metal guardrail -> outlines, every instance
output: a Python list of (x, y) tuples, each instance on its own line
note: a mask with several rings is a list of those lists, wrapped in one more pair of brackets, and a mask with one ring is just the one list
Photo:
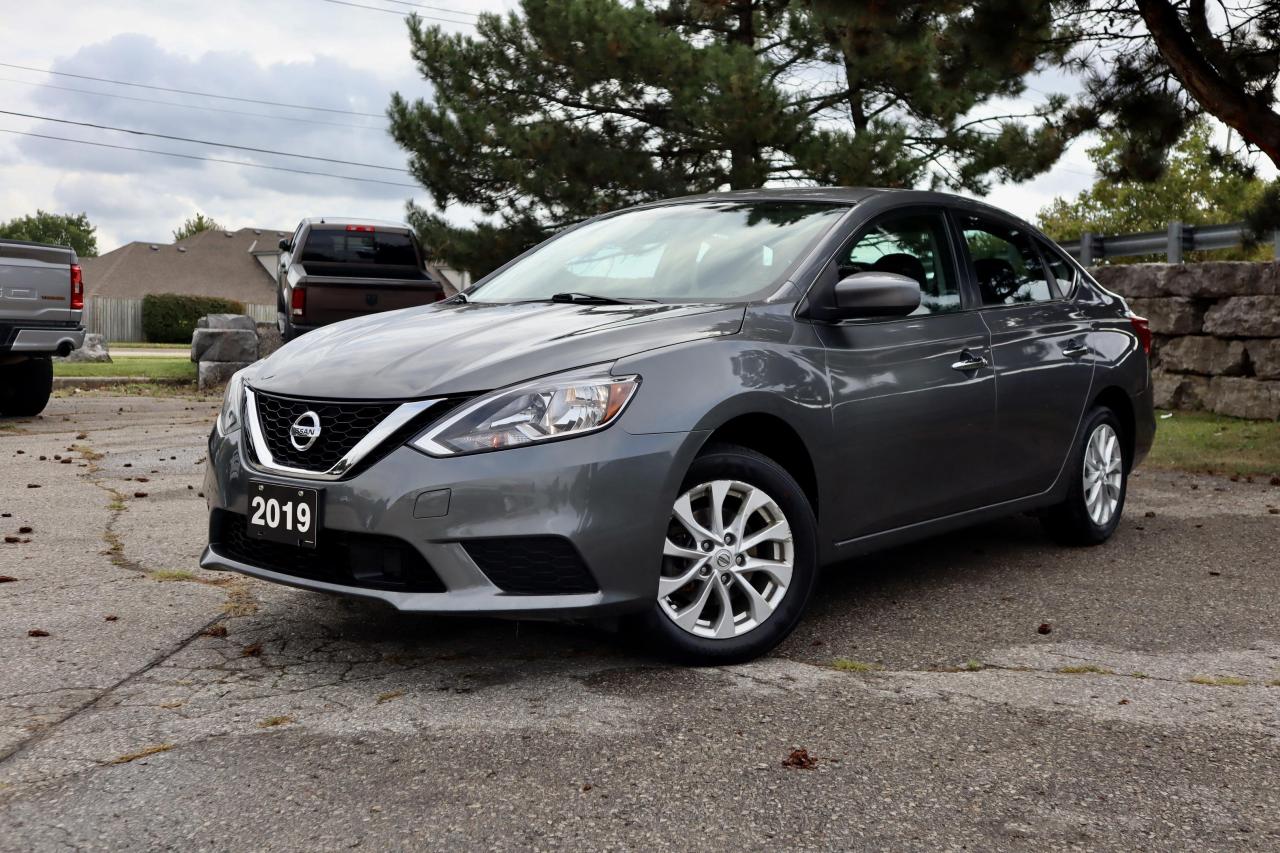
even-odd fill
[[(1182, 263), (1185, 252), (1243, 247), (1250, 231), (1245, 223), (1205, 226), (1194, 226), (1179, 222), (1170, 222), (1166, 231), (1136, 233), (1106, 236), (1086, 231), (1079, 240), (1061, 243), (1061, 247), (1087, 267), (1104, 258), (1164, 253), (1169, 263)], [(1273, 234), (1274, 256), (1280, 260), (1280, 230)]]

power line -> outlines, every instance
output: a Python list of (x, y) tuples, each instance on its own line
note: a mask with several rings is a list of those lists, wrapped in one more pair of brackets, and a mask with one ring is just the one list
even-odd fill
[(0, 128), (0, 132), (29, 137), (73, 143), (108, 149), (145, 153), (198, 161), (270, 170), (302, 175), (326, 177), (350, 181), (420, 189), (418, 185), (377, 179), (344, 175), (263, 164), (238, 161), (150, 149), (110, 144), (37, 133)]
[(405, 173), (409, 173), (407, 169), (332, 158), (267, 149), (222, 142), (205, 140), (117, 127), (88, 122), (76, 121), (0, 109), (0, 114), (96, 129), (164, 139), (168, 140), (233, 149), (256, 153), (297, 158), (329, 163)]
[(223, 95), (201, 91), (172, 88), (148, 84), (110, 79), (0, 62), (0, 67), (3, 67), (125, 86), (239, 102), (340, 114), (379, 118), (385, 118), (384, 114), (378, 114), (315, 106)]
[(101, 97), (182, 108), (207, 112), (215, 112), (282, 121), (286, 121), (316, 125), (378, 131), (383, 132), (385, 128), (373, 125), (366, 125), (310, 119), (293, 116), (272, 115), (246, 111), (200, 105), (186, 104), (97, 91), (4, 77), (0, 77), (0, 82), (6, 82), (29, 86), (59, 90)]
[(452, 8), (412, 2), (408, 2), (408, 0), (383, 0), (392, 4), (424, 9), (444, 12), (466, 17), (479, 18), (479, 13)]
[[(405, 13), (397, 10), (365, 5), (344, 0), (320, 0), (324, 2), (359, 9), (381, 12), (405, 17)], [(474, 26), (474, 22), (453, 20), (430, 15), (414, 13), (420, 18), (431, 21), (455, 24), (463, 26)], [(417, 4), (405, 3), (404, 5), (413, 6)]]

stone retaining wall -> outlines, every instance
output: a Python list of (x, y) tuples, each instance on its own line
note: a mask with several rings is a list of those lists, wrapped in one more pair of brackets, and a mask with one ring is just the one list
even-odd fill
[(1142, 264), (1103, 266), (1090, 270), (1102, 285), (1125, 297), (1135, 312), (1149, 319), (1154, 337), (1153, 376), (1158, 408), (1205, 409), (1236, 417), (1280, 420), (1280, 263), (1212, 262), (1193, 264)]

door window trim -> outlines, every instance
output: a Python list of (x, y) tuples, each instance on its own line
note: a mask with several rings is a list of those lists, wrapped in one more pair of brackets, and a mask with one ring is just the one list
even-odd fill
[[(994, 211), (976, 210), (951, 205), (946, 211), (963, 257), (964, 274), (978, 304), (976, 310), (982, 311), (1015, 309), (1069, 302), (1077, 291), (1079, 278), (1075, 272), (1071, 293), (1067, 295), (1062, 294), (1056, 283), (1056, 277), (1051, 276), (1043, 251), (1039, 244), (1047, 239), (1028, 225)], [(1032, 250), (1038, 258), (1045, 273), (1045, 281), (1053, 295), (1050, 299), (1024, 303), (981, 305), (981, 297), (977, 282), (976, 269), (959, 219), (961, 214), (992, 220), (1023, 233), (1031, 242)], [(1074, 271), (1074, 267), (1067, 265)]]
[(824, 279), (843, 253), (849, 250), (875, 226), (886, 219), (915, 214), (931, 215), (940, 219), (946, 241), (942, 249), (949, 256), (950, 271), (954, 273), (961, 300), (960, 308), (954, 311), (908, 315), (900, 317), (875, 317), (828, 320), (813, 316), (809, 306), (803, 318), (793, 314), (796, 319), (838, 327), (921, 321), (933, 318), (954, 316), (980, 310), (983, 306), (976, 303), (966, 275), (961, 265), (954, 229), (949, 216), (949, 208), (943, 204), (910, 203), (890, 208), (879, 212), (853, 230), (849, 236), (840, 241), (819, 268), (805, 294), (796, 304), (798, 313), (806, 303), (828, 304), (832, 289), (839, 279), (827, 283)]

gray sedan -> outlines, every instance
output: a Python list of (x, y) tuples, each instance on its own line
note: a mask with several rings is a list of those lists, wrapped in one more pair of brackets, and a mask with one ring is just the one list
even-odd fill
[(526, 252), (452, 300), (338, 323), (303, 337), (233, 377), (210, 442), (205, 489), (211, 511), (210, 540), (201, 564), (313, 590), (377, 599), (405, 611), (608, 620), (684, 661), (727, 664), (766, 653), (800, 620), (821, 568), (858, 554), (1013, 513), (1038, 512), (1049, 534), (1068, 545), (1093, 545), (1107, 540), (1121, 519), (1128, 473), (1148, 452), (1154, 436), (1148, 324), (1032, 227), (990, 206), (937, 193), (811, 188), (715, 194), (641, 206), (589, 220)]

